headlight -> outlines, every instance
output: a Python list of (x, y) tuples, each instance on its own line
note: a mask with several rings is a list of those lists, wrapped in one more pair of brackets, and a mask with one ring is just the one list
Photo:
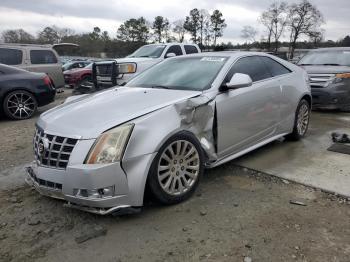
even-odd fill
[(114, 128), (104, 133), (97, 139), (95, 143), (91, 149), (85, 162), (87, 164), (106, 164), (120, 161), (124, 151), (130, 135), (134, 125), (133, 124), (129, 124)]
[(345, 79), (349, 79), (350, 77), (350, 73), (339, 73), (341, 74), (336, 74), (331, 83), (334, 84), (342, 82)]
[(137, 65), (134, 63), (120, 63), (122, 64), (118, 64), (118, 71), (120, 74), (124, 74), (135, 73), (136, 71)]

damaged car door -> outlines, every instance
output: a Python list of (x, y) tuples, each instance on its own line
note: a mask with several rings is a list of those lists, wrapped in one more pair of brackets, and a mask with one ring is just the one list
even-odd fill
[(223, 83), (224, 84), (230, 81), (234, 74), (239, 73), (249, 75), (253, 82), (251, 86), (242, 88), (224, 90), (217, 96), (216, 100), (218, 127), (218, 147), (219, 157), (224, 157), (242, 150), (271, 137), (275, 134), (277, 124), (280, 120), (280, 106), (281, 92), (279, 82), (272, 78), (272, 75), (261, 60), (259, 56), (247, 56), (236, 61), (228, 73)]

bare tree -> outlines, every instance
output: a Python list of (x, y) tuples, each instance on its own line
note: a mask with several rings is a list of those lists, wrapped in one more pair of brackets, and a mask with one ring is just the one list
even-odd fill
[(210, 16), (208, 11), (204, 9), (200, 9), (202, 10), (199, 10), (199, 35), (199, 43), (202, 47), (203, 45), (203, 40), (205, 40), (205, 32), (207, 28), (206, 28), (209, 24), (208, 25), (208, 21), (210, 21)]
[(248, 26), (244, 26), (241, 32), (241, 37), (244, 39), (248, 40), (252, 42), (256, 42), (256, 36), (258, 33), (258, 32), (254, 27), (247, 25)]
[(186, 31), (186, 29), (184, 27), (184, 20), (175, 20), (177, 21), (173, 22), (173, 34), (174, 32), (177, 36), (177, 42), (178, 40), (181, 44), (184, 40), (184, 38)]
[(268, 9), (264, 12), (260, 18), (260, 20), (264, 26), (268, 29), (268, 49), (270, 49), (271, 47), (272, 38), (274, 41), (274, 47), (276, 53), (278, 50), (278, 46), (280, 37), (283, 35), (285, 28), (287, 24), (287, 7), (288, 7), (286, 2), (273, 2)]
[(303, 35), (308, 36), (315, 34), (315, 32), (320, 32), (320, 27), (324, 22), (323, 16), (316, 6), (312, 5), (308, 0), (302, 0), (301, 2), (296, 4), (292, 4), (289, 8), (289, 21), (288, 25), (290, 29), (291, 34), (290, 35), (290, 59), (293, 58), (297, 40)]
[(2, 37), (5, 43), (31, 43), (35, 42), (35, 37), (22, 29), (17, 29), (15, 30), (7, 30), (3, 32), (2, 33)]

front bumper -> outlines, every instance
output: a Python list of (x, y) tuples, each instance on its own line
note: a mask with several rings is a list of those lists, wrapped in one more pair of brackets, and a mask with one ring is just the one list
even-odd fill
[(312, 88), (313, 108), (316, 109), (345, 109), (350, 107), (350, 85), (347, 89), (344, 85), (334, 85), (336, 86), (331, 86), (324, 88)]
[[(46, 167), (39, 166), (35, 161), (30, 166), (26, 167), (27, 174), (26, 183), (35, 188), (40, 194), (66, 201), (66, 206), (97, 214), (102, 215), (106, 215), (130, 208), (141, 206), (139, 201), (133, 201), (140, 198), (141, 192), (136, 192), (132, 185), (127, 184), (130, 182), (126, 174), (119, 163), (115, 163), (107, 165), (79, 165), (69, 166), (64, 170), (55, 169)], [(100, 198), (84, 197), (77, 194), (78, 189), (91, 190), (108, 187), (114, 185), (115, 191), (113, 196)], [(146, 170), (148, 167), (141, 164), (149, 162), (150, 156), (143, 156), (144, 161), (139, 162), (141, 166), (138, 168)], [(145, 174), (138, 174), (142, 177)]]

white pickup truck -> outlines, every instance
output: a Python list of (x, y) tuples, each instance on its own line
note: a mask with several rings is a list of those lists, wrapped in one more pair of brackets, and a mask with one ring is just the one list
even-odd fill
[(196, 53), (200, 53), (201, 51), (198, 46), (194, 44), (172, 43), (168, 43), (164, 44), (151, 44), (142, 46), (133, 53), (127, 57), (110, 61), (98, 62), (93, 65), (93, 77), (95, 86), (100, 87), (106, 87), (110, 86), (121, 85), (127, 82), (132, 78), (143, 71), (167, 58), (183, 55)]

